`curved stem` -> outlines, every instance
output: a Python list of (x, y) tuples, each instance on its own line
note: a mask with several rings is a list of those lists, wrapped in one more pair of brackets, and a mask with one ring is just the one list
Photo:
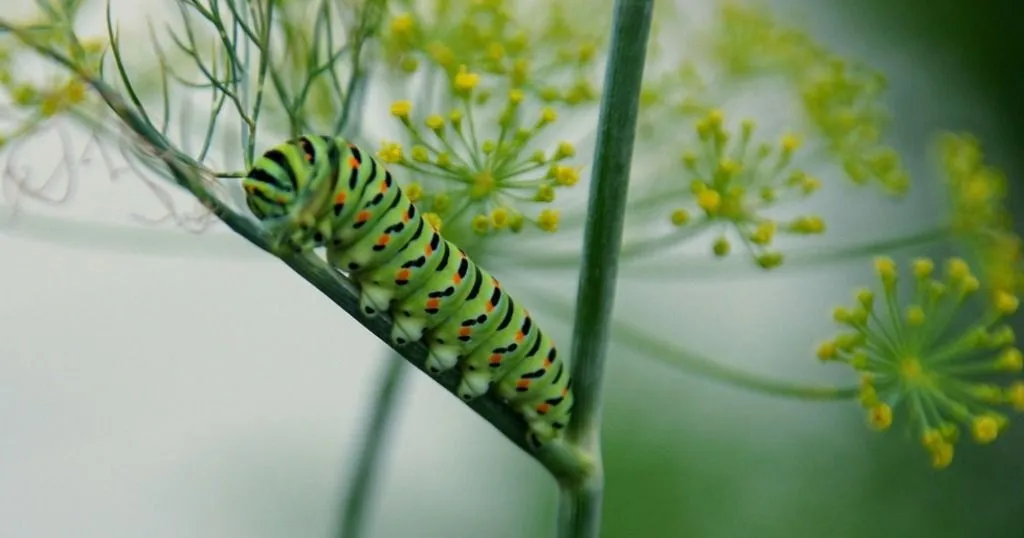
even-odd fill
[(365, 527), (363, 522), (367, 511), (367, 503), (372, 496), (387, 428), (392, 420), (398, 398), (401, 393), (400, 388), (404, 380), (405, 364), (401, 357), (389, 351), (386, 360), (371, 413), (366, 424), (366, 429), (359, 452), (355, 460), (355, 471), (345, 495), (342, 517), (337, 534), (337, 538), (357, 538), (362, 536)]
[[(950, 225), (946, 224), (870, 243), (859, 243), (835, 246), (811, 247), (795, 249), (787, 253), (782, 270), (807, 268), (856, 259), (878, 254), (927, 245), (955, 238)], [(623, 265), (629, 267), (629, 271), (622, 274), (622, 278), (639, 278), (674, 277), (683, 272), (689, 278), (715, 278), (753, 272), (766, 272), (749, 259), (740, 255), (730, 260), (714, 259), (709, 255), (661, 254), (660, 259), (622, 258)], [(496, 261), (515, 251), (517, 262), (537, 270), (563, 270), (576, 266), (580, 258), (579, 252), (547, 251), (536, 249), (503, 249), (499, 243), (492, 247)], [(642, 254), (651, 252), (652, 238), (622, 245), (622, 252), (624, 256), (628, 253)], [(524, 259), (524, 252), (529, 252), (529, 258)]]
[[(613, 333), (615, 338), (630, 349), (668, 366), (689, 372), (717, 382), (774, 396), (807, 400), (836, 400), (854, 398), (859, 392), (858, 387), (838, 387), (827, 385), (812, 385), (770, 378), (721, 363), (715, 360), (682, 348), (676, 344), (660, 339), (624, 322), (613, 321)], [(554, 298), (552, 294), (520, 285), (517, 289), (521, 295), (529, 295), (531, 303), (556, 313), (560, 318), (571, 315), (571, 306)]]
[[(353, 48), (352, 65), (352, 71), (345, 94), (341, 112), (332, 133), (339, 135), (349, 131), (349, 135), (360, 130), (363, 116), (362, 106), (365, 96), (365, 89), (367, 82), (367, 78), (364, 74), (362, 63), (363, 47), (377, 32), (385, 17), (388, 0), (373, 0), (366, 3), (360, 17), (360, 21), (355, 33), (355, 44)], [(352, 117), (352, 110), (356, 110), (356, 117)]]
[(600, 533), (603, 486), (600, 439), (602, 393), (618, 268), (619, 250), (622, 242), (628, 187), (636, 130), (639, 101), (654, 0), (615, 0), (609, 55), (605, 76), (597, 129), (592, 181), (590, 187), (572, 340), (571, 363), (574, 397), (573, 417), (566, 431), (567, 440), (588, 455), (594, 466), (592, 473), (580, 482), (562, 483), (559, 507), (559, 537), (596, 538)]

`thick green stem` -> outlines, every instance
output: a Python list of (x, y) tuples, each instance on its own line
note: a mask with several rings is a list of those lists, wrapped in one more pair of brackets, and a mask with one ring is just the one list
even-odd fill
[(369, 501), (373, 494), (373, 489), (379, 466), (384, 439), (393, 416), (398, 398), (401, 393), (399, 389), (405, 377), (406, 366), (401, 358), (389, 350), (371, 413), (367, 422), (361, 448), (355, 460), (354, 474), (347, 489), (337, 538), (357, 538), (363, 535), (365, 518)]
[(623, 234), (628, 187), (636, 129), (640, 95), (654, 0), (615, 0), (608, 62), (605, 74), (597, 131), (592, 180), (590, 188), (572, 341), (572, 372), (574, 397), (573, 418), (567, 429), (566, 439), (587, 454), (593, 463), (593, 472), (582, 481), (562, 484), (559, 511), (559, 535), (563, 538), (595, 538), (599, 536), (603, 493), (603, 473), (601, 461), (600, 436), (602, 393), (618, 268), (618, 260)]
[(603, 477), (599, 468), (585, 486), (562, 485), (560, 492), (558, 529), (559, 527), (559, 538), (594, 538), (600, 536), (600, 530), (601, 520), (600, 513), (603, 497)]

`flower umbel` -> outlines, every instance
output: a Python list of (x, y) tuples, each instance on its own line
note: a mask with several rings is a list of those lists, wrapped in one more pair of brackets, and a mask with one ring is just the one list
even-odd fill
[(490, 136), (483, 136), (486, 121), (478, 125), (475, 120), (483, 106), (491, 101), (490, 97), (478, 98), (476, 89), (481, 76), (462, 65), (452, 78), (452, 94), (456, 96), (454, 108), (446, 114), (432, 113), (423, 117), (416, 115), (409, 100), (392, 104), (392, 115), (402, 123), (412, 143), (408, 150), (398, 142), (384, 142), (378, 155), (385, 161), (413, 171), (423, 181), (406, 187), (424, 209), (436, 214), (448, 232), (455, 223), (465, 223), (477, 235), (522, 231), (525, 223), (533, 223), (538, 229), (549, 232), (557, 231), (559, 215), (556, 210), (546, 208), (531, 216), (525, 205), (549, 204), (555, 200), (556, 190), (576, 185), (580, 177), (580, 168), (567, 163), (576, 151), (572, 143), (563, 141), (547, 151), (535, 147), (535, 138), (557, 120), (558, 113), (552, 108), (542, 108), (531, 122), (524, 121), (526, 114), (521, 110), (525, 95), (522, 90), (512, 89), (497, 107), (489, 107), (498, 114)]
[(571, 16), (573, 2), (542, 2), (523, 4), (504, 0), (436, 0), (431, 8), (417, 8), (392, 14), (382, 38), (387, 61), (401, 72), (410, 73), (437, 67), (453, 77), (464, 67), (472, 74), (496, 75), (504, 81), (503, 88), (519, 88), (548, 102), (572, 105), (596, 102), (597, 92), (590, 80), (596, 63), (598, 47), (604, 35), (603, 28), (595, 28), (593, 16), (586, 18), (586, 25)]
[(842, 58), (818, 43), (805, 31), (787, 26), (776, 19), (767, 8), (726, 0), (719, 11), (719, 23), (711, 34), (716, 57), (731, 76), (739, 78), (779, 73), (799, 93), (804, 110), (828, 151), (839, 160), (847, 176), (858, 184), (877, 183), (891, 194), (903, 194), (908, 187), (909, 177), (896, 151), (880, 142), (889, 122), (888, 111), (881, 99), (887, 82), (881, 73)]
[(951, 204), (953, 231), (971, 247), (978, 260), (985, 287), (994, 301), (1001, 295), (1021, 293), (1024, 289), (1024, 250), (1020, 236), (1013, 230), (1010, 213), (1006, 207), (1007, 181), (1002, 171), (987, 164), (979, 141), (974, 136), (946, 133), (940, 139), (939, 150)]
[(979, 281), (963, 258), (947, 259), (942, 278), (936, 278), (935, 262), (926, 258), (914, 259), (910, 271), (915, 292), (910, 302), (901, 302), (897, 289), (901, 278), (896, 264), (891, 258), (876, 258), (875, 265), (883, 295), (876, 299), (875, 291), (866, 288), (857, 292), (855, 306), (836, 308), (833, 317), (845, 330), (818, 348), (819, 359), (848, 364), (861, 375), (861, 404), (867, 410), (868, 422), (874, 429), (885, 430), (895, 421), (905, 421), (916, 433), (929, 454), (934, 468), (945, 468), (952, 462), (955, 445), (963, 429), (979, 444), (991, 443), (1010, 422), (998, 407), (1007, 403), (1019, 411), (1024, 410), (1024, 383), (1018, 379), (1007, 386), (995, 385), (993, 378), (1000, 375), (1016, 376), (1024, 367), (1024, 357), (1015, 345), (1014, 331), (1003, 320), (1018, 309), (1016, 296), (1005, 295), (1002, 301), (991, 306), (965, 330), (954, 332), (953, 324), (980, 287)]
[(723, 256), (732, 251), (726, 233), (732, 228), (736, 230), (750, 253), (762, 267), (771, 268), (782, 262), (782, 254), (770, 249), (777, 234), (784, 233), (803, 235), (819, 234), (825, 231), (824, 221), (819, 216), (805, 215), (783, 222), (772, 219), (761, 213), (776, 203), (805, 198), (818, 190), (820, 181), (793, 166), (794, 156), (801, 144), (800, 138), (791, 134), (784, 135), (774, 143), (754, 143), (755, 124), (752, 120), (742, 121), (737, 132), (728, 130), (722, 111), (712, 110), (695, 125), (697, 137), (694, 147), (682, 153), (682, 164), (688, 183), (687, 188), (694, 208), (679, 207), (671, 211), (670, 220), (674, 226), (701, 228), (712, 226), (718, 228), (720, 235), (712, 248), (716, 255)]
[[(0, 132), (0, 149), (4, 146), (4, 141), (24, 138), (38, 131), (50, 120), (70, 112), (74, 107), (82, 108), (87, 102), (88, 92), (85, 84), (76, 77), (63, 74), (48, 76), (44, 82), (24, 73), (16, 64), (17, 55), (12, 55), (6, 44), (0, 41), (0, 99), (9, 102), (11, 115), (5, 118), (0, 128), (8, 132)], [(39, 32), (39, 38), (67, 50), (69, 54), (83, 65), (91, 67), (98, 66), (106, 45), (100, 39), (90, 39), (80, 42), (71, 42), (59, 27)], [(68, 18), (61, 23), (71, 24), (75, 12), (66, 13), (61, 11), (59, 16)], [(7, 127), (14, 122), (13, 128)]]

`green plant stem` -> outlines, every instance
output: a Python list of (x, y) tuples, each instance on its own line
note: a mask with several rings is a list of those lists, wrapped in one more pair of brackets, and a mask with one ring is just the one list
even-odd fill
[[(175, 147), (151, 124), (142, 111), (137, 111), (113, 88), (88, 69), (72, 60), (65, 54), (36, 41), (29, 31), (0, 18), (0, 32), (8, 32), (22, 43), (74, 73), (97, 93), (124, 126), (135, 135), (128, 141), (142, 154), (159, 161), (176, 184), (189, 192), (232, 230), (260, 249), (271, 253), (270, 237), (260, 225), (237, 212), (211, 193), (203, 179), (214, 174)], [(427, 375), (425, 364), (428, 348), (420, 342), (404, 346), (393, 345), (390, 337), (392, 322), (388, 316), (380, 315), (368, 318), (359, 307), (359, 293), (355, 285), (320, 258), (311, 253), (305, 255), (281, 256), (281, 260), (382, 341)], [(560, 481), (577, 480), (589, 472), (590, 464), (579, 457), (572, 447), (535, 451), (527, 441), (528, 428), (522, 417), (495, 395), (485, 395), (465, 404), (496, 428), (514, 444), (533, 456)], [(456, 394), (460, 376), (454, 369), (433, 379), (452, 394)]]
[[(623, 266), (628, 266), (630, 271), (622, 273), (622, 278), (673, 278), (683, 273), (688, 278), (718, 278), (740, 274), (766, 271), (757, 266), (742, 252), (738, 252), (729, 259), (713, 259), (710, 254), (700, 255), (673, 253), (666, 250), (674, 240), (667, 236), (659, 249), (648, 248), (658, 240), (648, 238), (623, 244), (621, 261)], [(867, 257), (957, 239), (949, 223), (877, 241), (840, 245), (827, 245), (792, 249), (785, 253), (785, 261), (781, 271), (811, 268)], [(578, 265), (580, 253), (535, 248), (530, 252), (528, 260), (523, 258), (522, 249), (517, 249), (517, 262), (528, 266), (534, 270), (563, 270)], [(496, 242), (488, 247), (498, 261), (513, 250), (504, 247), (501, 243)], [(657, 251), (657, 257), (632, 257), (641, 254), (648, 254)]]
[[(717, 382), (773, 396), (806, 400), (830, 401), (852, 398), (859, 394), (858, 387), (838, 387), (827, 385), (812, 385), (766, 377), (724, 364), (681, 347), (676, 344), (658, 338), (624, 322), (613, 321), (613, 335), (616, 341), (626, 346), (630, 350), (674, 368), (698, 375)], [(519, 290), (522, 295), (530, 297), (531, 304), (552, 312), (557, 316), (568, 316), (572, 313), (570, 305), (555, 298), (549, 293), (521, 286)]]
[(366, 423), (366, 428), (358, 454), (355, 460), (354, 474), (346, 491), (337, 538), (360, 538), (365, 528), (364, 521), (367, 510), (368, 502), (372, 496), (387, 428), (392, 421), (405, 373), (405, 365), (401, 357), (389, 351), (386, 360), (371, 413)]
[[(336, 136), (348, 131), (351, 133), (360, 131), (363, 114), (362, 105), (365, 95), (365, 87), (367, 82), (362, 65), (363, 46), (378, 32), (386, 13), (388, 0), (371, 0), (364, 3), (363, 11), (360, 15), (359, 25), (355, 31), (355, 42), (352, 55), (352, 71), (345, 94), (341, 112), (333, 131)], [(358, 110), (353, 122), (352, 113), (353, 109)]]
[(583, 249), (572, 338), (573, 416), (566, 433), (567, 440), (581, 449), (593, 462), (593, 472), (583, 481), (561, 484), (559, 508), (559, 536), (563, 538), (597, 538), (600, 533), (603, 487), (600, 440), (602, 393), (618, 268), (618, 260), (623, 234), (628, 187), (637, 122), (639, 100), (653, 9), (653, 0), (615, 0), (609, 57), (604, 79), (583, 244)]

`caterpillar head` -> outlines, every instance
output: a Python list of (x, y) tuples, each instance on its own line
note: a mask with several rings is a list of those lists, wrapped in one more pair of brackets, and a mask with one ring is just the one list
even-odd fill
[(265, 223), (275, 237), (274, 252), (300, 251), (322, 245), (325, 237), (319, 224), (337, 186), (336, 168), (340, 155), (338, 143), (326, 137), (311, 135), (290, 140), (270, 148), (258, 158), (242, 183), (246, 196), (246, 203), (254, 215)]
[(290, 216), (295, 219), (301, 213), (318, 214), (329, 199), (334, 187), (330, 171), (333, 163), (338, 163), (340, 152), (335, 142), (330, 138), (313, 135), (307, 135), (284, 142), (270, 148), (257, 158), (242, 183), (248, 207), (258, 219), (263, 220)]

